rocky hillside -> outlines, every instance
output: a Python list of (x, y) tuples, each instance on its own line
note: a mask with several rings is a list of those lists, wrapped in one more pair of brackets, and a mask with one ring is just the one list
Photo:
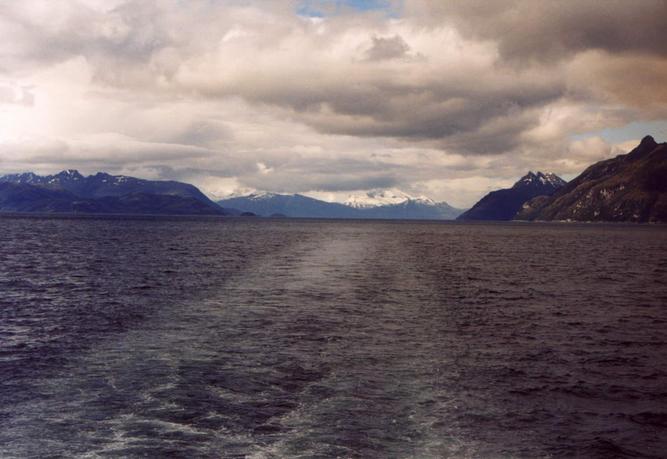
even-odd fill
[(581, 174), (551, 196), (535, 198), (524, 204), (516, 219), (525, 220), (618, 221), (645, 222), (667, 222), (667, 143), (658, 144), (651, 136), (646, 136), (634, 150), (627, 154), (593, 164)]

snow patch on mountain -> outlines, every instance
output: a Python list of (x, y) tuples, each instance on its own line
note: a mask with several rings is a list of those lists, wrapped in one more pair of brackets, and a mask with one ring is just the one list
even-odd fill
[(358, 209), (400, 204), (411, 201), (427, 205), (432, 205), (436, 204), (433, 200), (425, 196), (419, 196), (415, 197), (397, 189), (376, 189), (362, 193), (350, 195), (344, 202), (344, 204)]
[(244, 197), (251, 200), (258, 201), (269, 199), (270, 199), (279, 195), (275, 193), (262, 191), (258, 191), (252, 193), (243, 195), (238, 197)]
[(514, 186), (523, 185), (528, 185), (537, 184), (538, 182), (542, 185), (549, 185), (555, 188), (559, 188), (565, 185), (567, 183), (555, 174), (550, 172), (546, 173), (529, 171), (526, 175), (521, 178)]

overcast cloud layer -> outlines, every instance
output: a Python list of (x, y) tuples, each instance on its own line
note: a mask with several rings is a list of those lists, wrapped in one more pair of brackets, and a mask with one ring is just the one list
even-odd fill
[[(330, 199), (342, 199), (351, 192), (373, 188), (395, 187), (467, 207), (490, 189), (511, 184), (529, 169), (551, 171), (570, 178), (592, 162), (626, 151), (640, 139), (630, 134), (615, 144), (599, 134), (629, 125), (667, 126), (667, 1), (585, 0), (574, 2), (528, 0), (486, 1), (406, 0), (402, 2), (329, 2), (325, 1), (123, 0), (36, 1), (0, 2), (0, 173), (23, 171), (52, 172), (65, 168), (191, 181), (213, 196), (248, 190), (307, 193)], [(648, 132), (664, 142), (667, 132)]]

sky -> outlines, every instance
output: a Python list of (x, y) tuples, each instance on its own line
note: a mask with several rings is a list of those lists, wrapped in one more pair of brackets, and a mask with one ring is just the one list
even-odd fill
[(338, 201), (369, 189), (394, 188), (466, 208), (490, 190), (511, 185), (529, 170), (552, 171), (570, 180), (593, 162), (629, 151), (647, 133), (662, 143), (667, 137), (667, 0), (584, 0), (573, 2), (530, 0), (111, 0), (0, 0), (0, 173), (31, 171), (49, 173), (71, 168), (87, 173), (102, 171), (153, 179), (174, 179), (193, 183), (214, 198), (258, 190), (302, 194)]

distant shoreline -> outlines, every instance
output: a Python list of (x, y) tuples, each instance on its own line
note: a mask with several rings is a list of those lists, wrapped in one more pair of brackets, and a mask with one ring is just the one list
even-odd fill
[(343, 222), (416, 224), (421, 223), (431, 223), (476, 226), (496, 226), (500, 225), (529, 226), (536, 225), (541, 226), (556, 225), (561, 226), (565, 225), (570, 226), (582, 225), (589, 226), (654, 226), (667, 227), (667, 223), (663, 222), (602, 221), (540, 221), (518, 220), (475, 220), (399, 219), (347, 218), (297, 217), (231, 216), (227, 215), (170, 214), (139, 214), (93, 213), (79, 213), (57, 212), (48, 213), (36, 212), (0, 212), (0, 219), (38, 219), (61, 220), (182, 220), (269, 221), (273, 222), (280, 221), (292, 222), (296, 221), (307, 222)]

